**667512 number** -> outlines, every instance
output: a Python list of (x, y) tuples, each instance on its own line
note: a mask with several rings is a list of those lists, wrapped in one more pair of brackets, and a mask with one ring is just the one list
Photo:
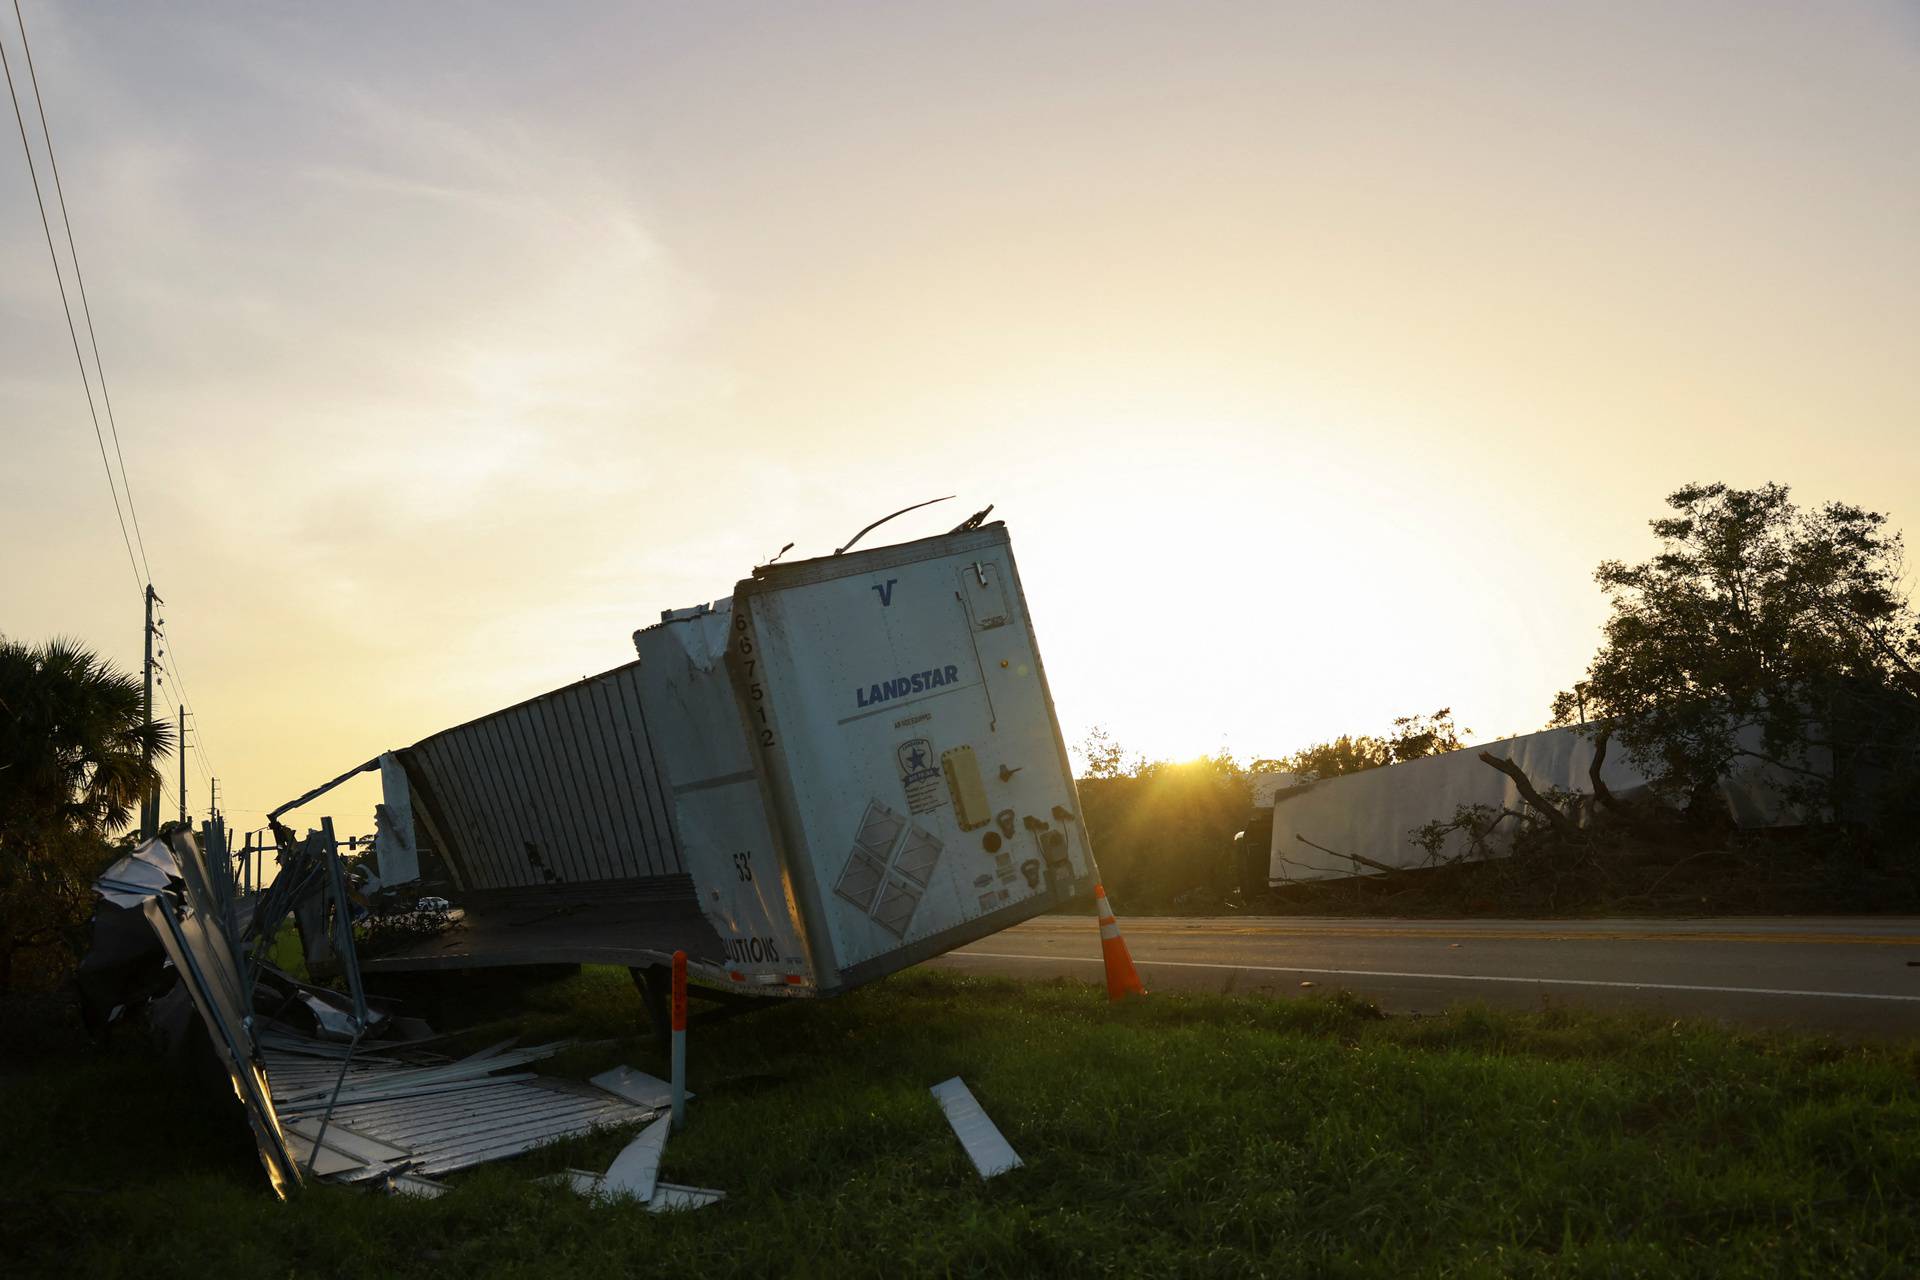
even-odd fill
[(737, 614), (733, 623), (736, 634), (735, 647), (747, 679), (751, 713), (757, 718), (757, 728), (760, 746), (764, 748), (773, 746), (776, 740), (766, 708), (765, 689), (756, 679), (758, 660), (754, 655), (756, 650), (747, 619)]

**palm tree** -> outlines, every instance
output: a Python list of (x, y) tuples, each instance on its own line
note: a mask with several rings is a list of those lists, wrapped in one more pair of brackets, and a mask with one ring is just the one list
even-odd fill
[(85, 916), (89, 881), (105, 857), (105, 839), (129, 823), (144, 793), (158, 785), (158, 773), (145, 764), (146, 753), (165, 754), (172, 746), (172, 727), (145, 719), (141, 681), (117, 669), (76, 641), (59, 637), (38, 647), (0, 637), (0, 990), (10, 985), (13, 953), (72, 935)]

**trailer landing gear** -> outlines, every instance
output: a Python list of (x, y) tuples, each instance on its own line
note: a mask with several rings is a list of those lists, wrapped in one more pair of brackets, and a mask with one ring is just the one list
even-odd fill
[[(665, 963), (646, 966), (630, 966), (629, 971), (642, 1003), (648, 1030), (654, 1040), (664, 1043), (670, 1037), (671, 967)], [(778, 997), (753, 995), (688, 984), (688, 997), (711, 1003), (689, 1014), (689, 1024), (715, 1022), (768, 1007), (780, 1001)]]

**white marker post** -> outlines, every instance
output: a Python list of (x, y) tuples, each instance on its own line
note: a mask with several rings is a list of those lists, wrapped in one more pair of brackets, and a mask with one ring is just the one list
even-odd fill
[(683, 1131), (685, 1126), (686, 1085), (685, 1072), (685, 1050), (687, 1015), (686, 968), (686, 952), (677, 950), (673, 955), (672, 968), (671, 1016), (671, 1118), (673, 1131)]

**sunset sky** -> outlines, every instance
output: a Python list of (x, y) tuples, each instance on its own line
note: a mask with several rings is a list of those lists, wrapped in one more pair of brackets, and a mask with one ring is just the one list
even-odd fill
[[(239, 824), (348, 766), (448, 725), (632, 658), (630, 633), (668, 608), (716, 597), (787, 542), (819, 555), (890, 509), (951, 492), (959, 498), (886, 526), (893, 539), (942, 531), (991, 501), (1010, 527), (1067, 737), (1099, 724), (1146, 756), (1268, 755), (1447, 704), (1482, 739), (1533, 729), (1592, 654), (1603, 609), (1594, 564), (1645, 555), (1662, 495), (1689, 479), (1790, 483), (1803, 501), (1855, 500), (1920, 537), (1920, 16), (1915, 4), (1311, 4), (119, 5), (22, 0), (145, 540), (205, 749)], [(0, 632), (31, 641), (68, 633), (137, 668), (141, 619), (12, 119), (0, 152)], [(364, 788), (332, 807), (345, 831), (371, 828)], [(0, 37), (25, 80), (10, 7)]]

